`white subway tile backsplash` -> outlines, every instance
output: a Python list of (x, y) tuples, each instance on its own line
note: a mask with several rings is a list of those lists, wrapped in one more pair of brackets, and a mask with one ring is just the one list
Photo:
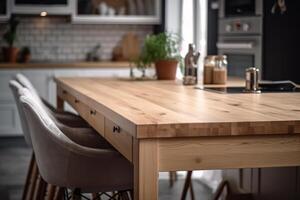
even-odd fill
[[(21, 21), (17, 32), (18, 40), (15, 46), (22, 47), (26, 46), (30, 47), (33, 60), (41, 60), (64, 61), (83, 60), (86, 58), (86, 54), (94, 48), (97, 44), (101, 44), (101, 49), (99, 55), (101, 59), (106, 60), (111, 59), (112, 50), (119, 42), (122, 39), (123, 35), (129, 32), (135, 32), (143, 42), (146, 35), (152, 33), (153, 26), (149, 25), (110, 25), (106, 24), (104, 25), (72, 24), (63, 17), (49, 17), (45, 18), (35, 17), (25, 17), (21, 17)], [(6, 28), (6, 24), (0, 24), (0, 35), (2, 35)], [(0, 47), (5, 45), (5, 44), (1, 36), (0, 40)]]

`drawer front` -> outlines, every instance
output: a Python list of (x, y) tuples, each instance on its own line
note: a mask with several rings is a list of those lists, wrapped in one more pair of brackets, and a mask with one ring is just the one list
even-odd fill
[(131, 135), (123, 130), (122, 129), (122, 128), (108, 119), (105, 119), (105, 138), (124, 156), (130, 161), (132, 162), (132, 157), (133, 139)]
[(63, 90), (59, 89), (58, 92), (58, 94), (76, 110), (82, 118), (86, 120), (100, 135), (104, 136), (104, 116), (100, 113), (96, 111), (97, 110), (91, 108), (87, 105), (83, 103), (78, 99), (72, 95), (67, 92)]

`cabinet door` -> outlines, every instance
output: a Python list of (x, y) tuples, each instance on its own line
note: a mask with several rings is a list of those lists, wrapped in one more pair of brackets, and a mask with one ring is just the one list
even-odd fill
[(19, 119), (18, 111), (14, 102), (10, 103), (0, 103), (0, 136), (12, 136), (21, 135), (22, 133), (20, 122), (20, 117)]
[(11, 91), (9, 87), (9, 81), (14, 78), (14, 76), (20, 71), (14, 70), (1, 70), (0, 73), (0, 103), (3, 102), (7, 103), (8, 102), (10, 103), (14, 101), (14, 99)]
[(18, 70), (1, 70), (0, 73), (0, 126), (0, 136), (10, 136), (17, 135), (21, 134), (21, 130), (18, 112), (15, 103), (14, 98), (11, 91), (9, 87), (9, 81), (14, 78), (15, 74), (19, 72)]

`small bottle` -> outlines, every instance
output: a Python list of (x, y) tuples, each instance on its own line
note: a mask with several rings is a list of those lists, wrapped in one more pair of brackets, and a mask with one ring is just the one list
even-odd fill
[(227, 67), (228, 63), (227, 60), (227, 56), (225, 55), (219, 55), (221, 56), (216, 56), (215, 61), (215, 66), (213, 70), (213, 84), (226, 84), (227, 80)]

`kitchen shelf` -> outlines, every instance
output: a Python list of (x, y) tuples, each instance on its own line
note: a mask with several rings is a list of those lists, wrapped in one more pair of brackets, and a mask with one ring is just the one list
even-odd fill
[(0, 69), (35, 69), (64, 68), (75, 68), (73, 69), (80, 68), (109, 68), (117, 68), (115, 69), (122, 68), (129, 68), (134, 65), (129, 62), (118, 62), (106, 61), (102, 61), (100, 62), (80, 62), (56, 63), (43, 62), (25, 63), (0, 63)]

